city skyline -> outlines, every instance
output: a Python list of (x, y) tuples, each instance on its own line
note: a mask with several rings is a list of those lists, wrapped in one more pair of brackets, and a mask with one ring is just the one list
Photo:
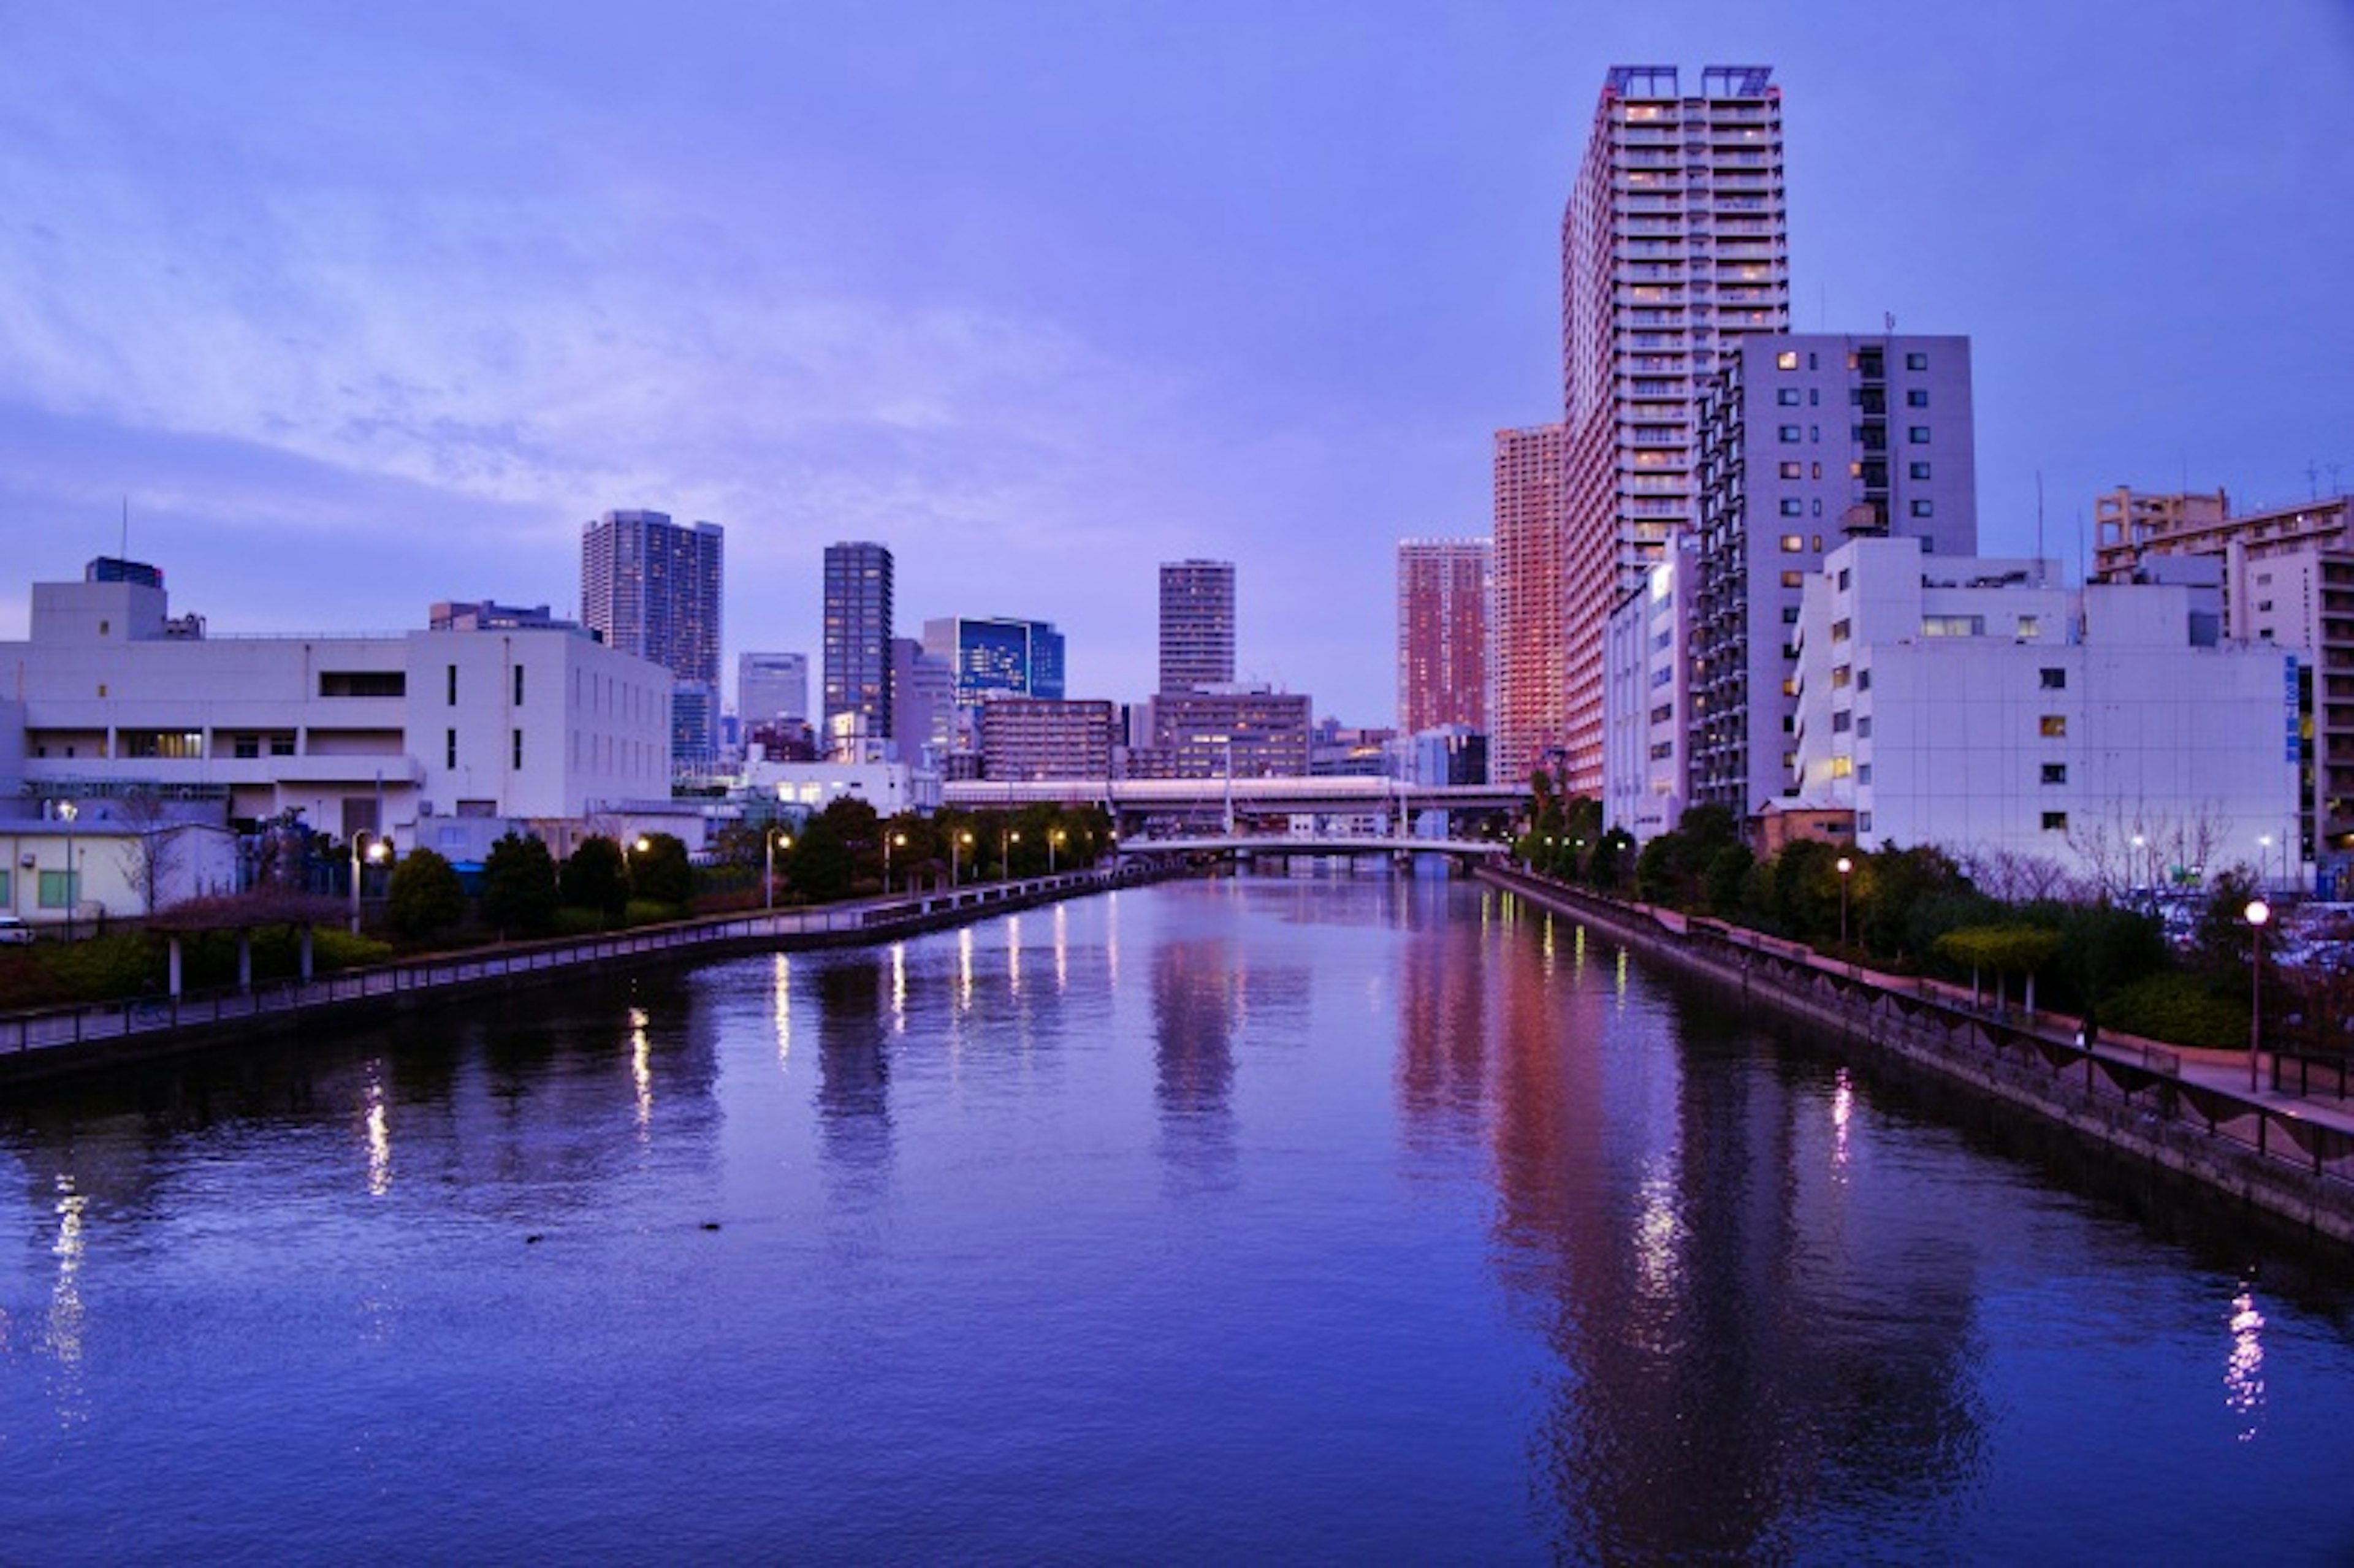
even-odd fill
[[(0, 334), (0, 520), (26, 545), (0, 598), (0, 636), (24, 635), (27, 584), (119, 549), (165, 569), (182, 607), (256, 630), (396, 628), (452, 591), (571, 612), (578, 519), (634, 505), (727, 524), (726, 650), (817, 649), (822, 550), (842, 537), (888, 544), (909, 619), (1013, 609), (1064, 629), (1074, 694), (1133, 700), (1153, 685), (1154, 563), (1195, 556), (1234, 561), (1250, 600), (1237, 673), (1313, 694), (1318, 712), (1373, 723), (1391, 709), (1394, 541), (1477, 533), (1488, 519), (1491, 433), (1559, 418), (1558, 225), (1605, 73), (1615, 64), (1766, 64), (1786, 93), (1794, 330), (1966, 334), (1976, 346), (1981, 533), (1988, 550), (2032, 553), (2042, 476), (2044, 551), (2077, 567), (2096, 497), (2115, 488), (2217, 490), (2253, 506), (2354, 484), (2349, 393), (2309, 356), (2354, 322), (2330, 269), (2354, 219), (2326, 197), (2354, 173), (2331, 107), (2354, 82), (2354, 22), (2341, 7), (2303, 3), (2242, 18), (2186, 5), (1926, 16), (1762, 16), (1723, 5), (1660, 19), (1506, 5), (1443, 17), (1404, 7), (1220, 19), (1172, 11), (775, 19), (691, 11), (655, 28), (596, 10), (556, 36), (531, 16), (415, 7), (392, 19), (133, 5), (10, 18)], [(2151, 83), (2200, 112), (2154, 114)]]

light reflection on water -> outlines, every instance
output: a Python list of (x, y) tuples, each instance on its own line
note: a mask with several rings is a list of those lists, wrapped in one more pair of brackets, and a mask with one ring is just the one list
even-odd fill
[[(2354, 1534), (2338, 1473), (2338, 1414), (2354, 1401), (2354, 1339), (2344, 1287), (2238, 1235), (2228, 1215), (2169, 1239), (1947, 1127), (1851, 1068), (1757, 1034), (1754, 1016), (1672, 989), (1604, 938), (1478, 887), (1416, 881), (1220, 880), (1085, 901), (879, 948), (762, 958), (525, 999), (482, 1015), (172, 1072), (16, 1111), (0, 1140), (15, 1249), (0, 1284), (0, 1442), (16, 1478), (10, 1520), (64, 1561), (176, 1556), (1077, 1560), (1851, 1561), (1859, 1540), (1894, 1561), (2154, 1560), (2220, 1554), (2248, 1490), (2261, 1488), (2274, 1560), (2332, 1561)], [(2215, 1396), (2216, 1303), (2230, 1302), (2222, 1412)]]

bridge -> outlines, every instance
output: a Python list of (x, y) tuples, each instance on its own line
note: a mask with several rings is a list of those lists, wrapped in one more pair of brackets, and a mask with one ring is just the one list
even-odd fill
[(1182, 856), (1347, 856), (1442, 854), (1467, 861), (1508, 856), (1511, 845), (1500, 841), (1429, 838), (1394, 834), (1319, 832), (1310, 834), (1279, 833), (1200, 834), (1125, 839), (1117, 845), (1121, 857)]
[[(1428, 853), (1490, 853), (1481, 840), (1460, 836), (1457, 825), (1464, 817), (1501, 822), (1525, 804), (1525, 790), (1486, 786), (1432, 786), (1373, 776), (1140, 779), (954, 780), (943, 785), (943, 804), (953, 809), (1014, 810), (1032, 804), (1093, 805), (1107, 810), (1119, 836), (1176, 842), (1182, 836), (1202, 840), (1204, 853), (1218, 852), (1246, 836), (1256, 844), (1294, 835), (1286, 842), (1332, 842), (1331, 853), (1377, 853), (1409, 822), (1431, 836), (1415, 841)], [(1431, 847), (1443, 842), (1460, 850)]]

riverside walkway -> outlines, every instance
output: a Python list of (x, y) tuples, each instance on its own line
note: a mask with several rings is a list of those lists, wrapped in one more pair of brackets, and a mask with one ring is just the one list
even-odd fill
[(1149, 867), (1121, 867), (899, 895), (815, 907), (713, 916), (578, 938), (513, 943), (313, 977), (180, 995), (162, 995), (0, 1015), (0, 1079), (17, 1080), (65, 1075), (355, 1017), (440, 1004), (479, 993), (573, 980), (610, 969), (697, 961), (747, 952), (801, 949), (887, 940), (1059, 900), (1158, 879), (1163, 874)]
[(2103, 1144), (2183, 1174), (2345, 1243), (2354, 1244), (2354, 1104), (2335, 1065), (2320, 1075), (2296, 1059), (2263, 1058), (2257, 1088), (2249, 1088), (2249, 1053), (2191, 1049), (2104, 1032), (2087, 1046), (2075, 1016), (1989, 1006), (1966, 988), (1916, 977), (1885, 974), (1816, 953), (1805, 945), (1654, 906), (1625, 903), (1515, 869), (1487, 866), (1475, 874), (1546, 910), (1592, 925), (1642, 952), (1774, 1005), (1794, 1018), (1832, 1028), (1851, 1042), (2053, 1121)]

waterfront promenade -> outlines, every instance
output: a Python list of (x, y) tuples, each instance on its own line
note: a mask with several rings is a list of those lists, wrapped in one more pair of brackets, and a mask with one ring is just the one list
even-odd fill
[(2267, 1055), (2252, 1090), (2247, 1053), (2190, 1049), (2105, 1032), (2088, 1047), (2075, 1016), (1988, 1005), (1967, 989), (1923, 977), (1890, 975), (1819, 954), (1805, 945), (1669, 910), (1619, 901), (1519, 870), (1488, 867), (1479, 876), (1549, 911), (1590, 924), (1645, 954), (1759, 1000), (1795, 1019), (1835, 1029), (1850, 1043), (2058, 1124), (2088, 1139), (2198, 1181), (2342, 1243), (2354, 1244), (2354, 1109), (2340, 1075), (2323, 1084)]
[(159, 995), (0, 1015), (0, 1081), (61, 1075), (348, 1019), (437, 1005), (482, 992), (564, 982), (620, 969), (704, 960), (754, 951), (787, 951), (887, 940), (1042, 904), (1157, 879), (1160, 870), (1134, 865), (870, 898), (819, 906), (718, 916), (577, 938), (507, 943), (318, 976), (179, 995)]

